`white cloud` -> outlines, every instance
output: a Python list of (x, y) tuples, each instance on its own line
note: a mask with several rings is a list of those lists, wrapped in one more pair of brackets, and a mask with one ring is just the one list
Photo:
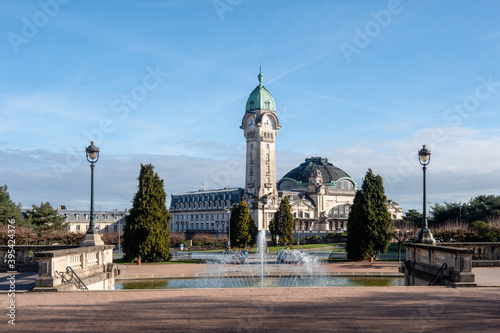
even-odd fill
[[(422, 168), (418, 161), (417, 152), (423, 143), (428, 144), (432, 152), (431, 162), (427, 169), (428, 191), (428, 201), (435, 203), (467, 201), (472, 197), (482, 194), (500, 194), (500, 179), (497, 175), (500, 158), (497, 148), (500, 144), (500, 131), (490, 131), (465, 128), (434, 128), (419, 131), (401, 140), (358, 141), (351, 145), (324, 151), (320, 155), (328, 158), (330, 162), (346, 172), (360, 184), (369, 167), (383, 177), (387, 196), (401, 204), (405, 210), (413, 208), (421, 210), (422, 202)], [(218, 153), (215, 158), (147, 154), (119, 155), (102, 154), (95, 168), (95, 205), (103, 209), (130, 208), (133, 196), (136, 191), (140, 164), (152, 163), (165, 184), (167, 195), (206, 188), (240, 187), (244, 185), (244, 154), (240, 154), (240, 145), (227, 145), (215, 142), (189, 142), (185, 145), (196, 154), (201, 150)], [(63, 204), (70, 208), (87, 209), (89, 200), (90, 182), (89, 168), (83, 153), (81, 162), (69, 167), (66, 154), (39, 149), (35, 150), (3, 150), (0, 155), (0, 163), (2, 167), (3, 183), (7, 184), (13, 200), (26, 206), (48, 200), (54, 207)], [(310, 155), (277, 150), (277, 174), (278, 178), (297, 166)], [(441, 133), (439, 141), (430, 140), (437, 132)], [(57, 174), (56, 170), (62, 170), (61, 175)]]

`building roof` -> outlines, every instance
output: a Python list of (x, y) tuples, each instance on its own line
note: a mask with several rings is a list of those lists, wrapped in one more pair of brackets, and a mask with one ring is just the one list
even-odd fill
[(301, 187), (300, 185), (305, 186), (309, 183), (309, 179), (313, 174), (317, 174), (317, 170), (319, 170), (323, 179), (323, 185), (334, 185), (338, 180), (345, 179), (351, 181), (355, 187), (357, 187), (356, 183), (352, 179), (347, 173), (330, 163), (327, 158), (317, 157), (312, 157), (310, 158), (306, 158), (305, 162), (287, 173), (279, 182), (280, 183), (285, 180), (293, 180)]
[(261, 70), (258, 76), (259, 81), (259, 85), (253, 90), (248, 99), (246, 105), (246, 112), (259, 109), (266, 110), (276, 111), (276, 108), (274, 100), (270, 92), (266, 89), (264, 85), (262, 85), (263, 76)]
[(172, 197), (176, 196), (195, 195), (200, 195), (215, 194), (231, 192), (239, 191), (239, 192), (243, 191), (243, 189), (238, 187), (239, 188), (233, 188), (225, 187), (227, 188), (219, 189), (210, 189), (212, 190), (203, 189), (195, 191), (191, 191), (177, 194), (172, 194)]

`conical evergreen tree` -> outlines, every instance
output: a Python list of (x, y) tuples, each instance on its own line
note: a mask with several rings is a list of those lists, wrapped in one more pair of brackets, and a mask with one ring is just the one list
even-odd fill
[(253, 219), (251, 219), (248, 205), (245, 201), (241, 201), (238, 205), (235, 204), (231, 210), (230, 226), (231, 230), (230, 238), (232, 247), (234, 246), (242, 248), (255, 243), (257, 235), (257, 229)]
[(276, 243), (276, 235), (279, 235), (280, 243), (291, 244), (294, 242), (293, 233), (293, 227), (294, 225), (293, 216), (291, 212), (291, 208), (288, 197), (285, 197), (281, 202), (279, 208), (275, 214), (274, 219), (270, 220), (269, 229), (272, 237), (273, 243)]
[(350, 260), (367, 260), (378, 252), (386, 252), (391, 240), (391, 236), (390, 231), (392, 227), (392, 220), (387, 209), (382, 178), (380, 175), (374, 175), (370, 168), (363, 182), (362, 189), (356, 193), (351, 211), (349, 215), (347, 228), (348, 232), (346, 246), (347, 258)]
[(141, 165), (140, 174), (138, 178), (139, 183), (138, 190), (133, 199), (133, 205), (129, 215), (126, 218), (126, 224), (123, 236), (123, 248), (126, 261), (131, 261), (138, 257), (145, 261), (163, 261), (169, 259), (169, 224), (171, 217), (169, 212), (166, 207), (166, 195), (164, 188), (163, 180), (154, 172), (154, 168), (151, 164), (145, 165)]

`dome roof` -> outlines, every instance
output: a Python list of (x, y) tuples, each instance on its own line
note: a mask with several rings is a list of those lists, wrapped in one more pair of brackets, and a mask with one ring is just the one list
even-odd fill
[[(347, 173), (330, 163), (327, 158), (317, 157), (312, 157), (310, 158), (306, 158), (305, 162), (287, 173), (278, 183), (278, 188), (286, 189), (289, 185), (285, 183), (292, 181), (297, 184), (298, 189), (299, 188), (307, 187), (310, 177), (314, 177), (321, 176), (323, 179), (323, 184), (330, 188), (337, 188), (336, 183), (342, 180), (351, 181), (353, 189), (357, 189), (357, 184)], [(279, 186), (282, 184), (283, 182), (283, 186)]]
[(262, 75), (261, 70), (258, 76), (259, 81), (259, 85), (253, 90), (248, 99), (246, 105), (246, 112), (253, 110), (260, 109), (267, 110), (276, 111), (275, 103), (273, 98), (271, 94), (262, 84), (263, 75)]

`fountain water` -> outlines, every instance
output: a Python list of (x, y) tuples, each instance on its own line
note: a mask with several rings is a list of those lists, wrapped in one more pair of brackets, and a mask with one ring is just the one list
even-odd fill
[(248, 253), (240, 252), (233, 252), (221, 254), (215, 254), (206, 260), (215, 265), (202, 275), (208, 279), (203, 279), (203, 283), (207, 283), (211, 286), (217, 286), (252, 287), (261, 287), (276, 286), (291, 287), (301, 285), (309, 285), (320, 286), (325, 285), (324, 276), (324, 271), (321, 269), (319, 261), (314, 257), (304, 252), (297, 250), (283, 250), (278, 253), (276, 259), (268, 255), (267, 251), (266, 230), (259, 230), (257, 242), (258, 247), (257, 254), (248, 257)]
[(258, 234), (258, 240), (257, 244), (258, 246), (258, 250), (261, 268), (261, 287), (264, 287), (264, 276), (265, 268), (266, 260), (265, 262), (266, 257), (267, 247), (266, 234), (266, 230), (260, 230)]
[(141, 288), (150, 289), (154, 288), (167, 289), (206, 288), (230, 288), (253, 287), (326, 287), (376, 285), (380, 286), (393, 285), (405, 285), (402, 278), (362, 278), (334, 277), (328, 276), (322, 268), (318, 259), (304, 251), (286, 249), (278, 252), (276, 256), (268, 254), (266, 246), (266, 230), (260, 230), (258, 236), (258, 250), (256, 254), (249, 254), (245, 252), (204, 253), (202, 258), (210, 264), (210, 269), (200, 274), (195, 278), (150, 281), (147, 285), (132, 282), (129, 287), (124, 287), (119, 284), (115, 284), (115, 289), (130, 289)]

